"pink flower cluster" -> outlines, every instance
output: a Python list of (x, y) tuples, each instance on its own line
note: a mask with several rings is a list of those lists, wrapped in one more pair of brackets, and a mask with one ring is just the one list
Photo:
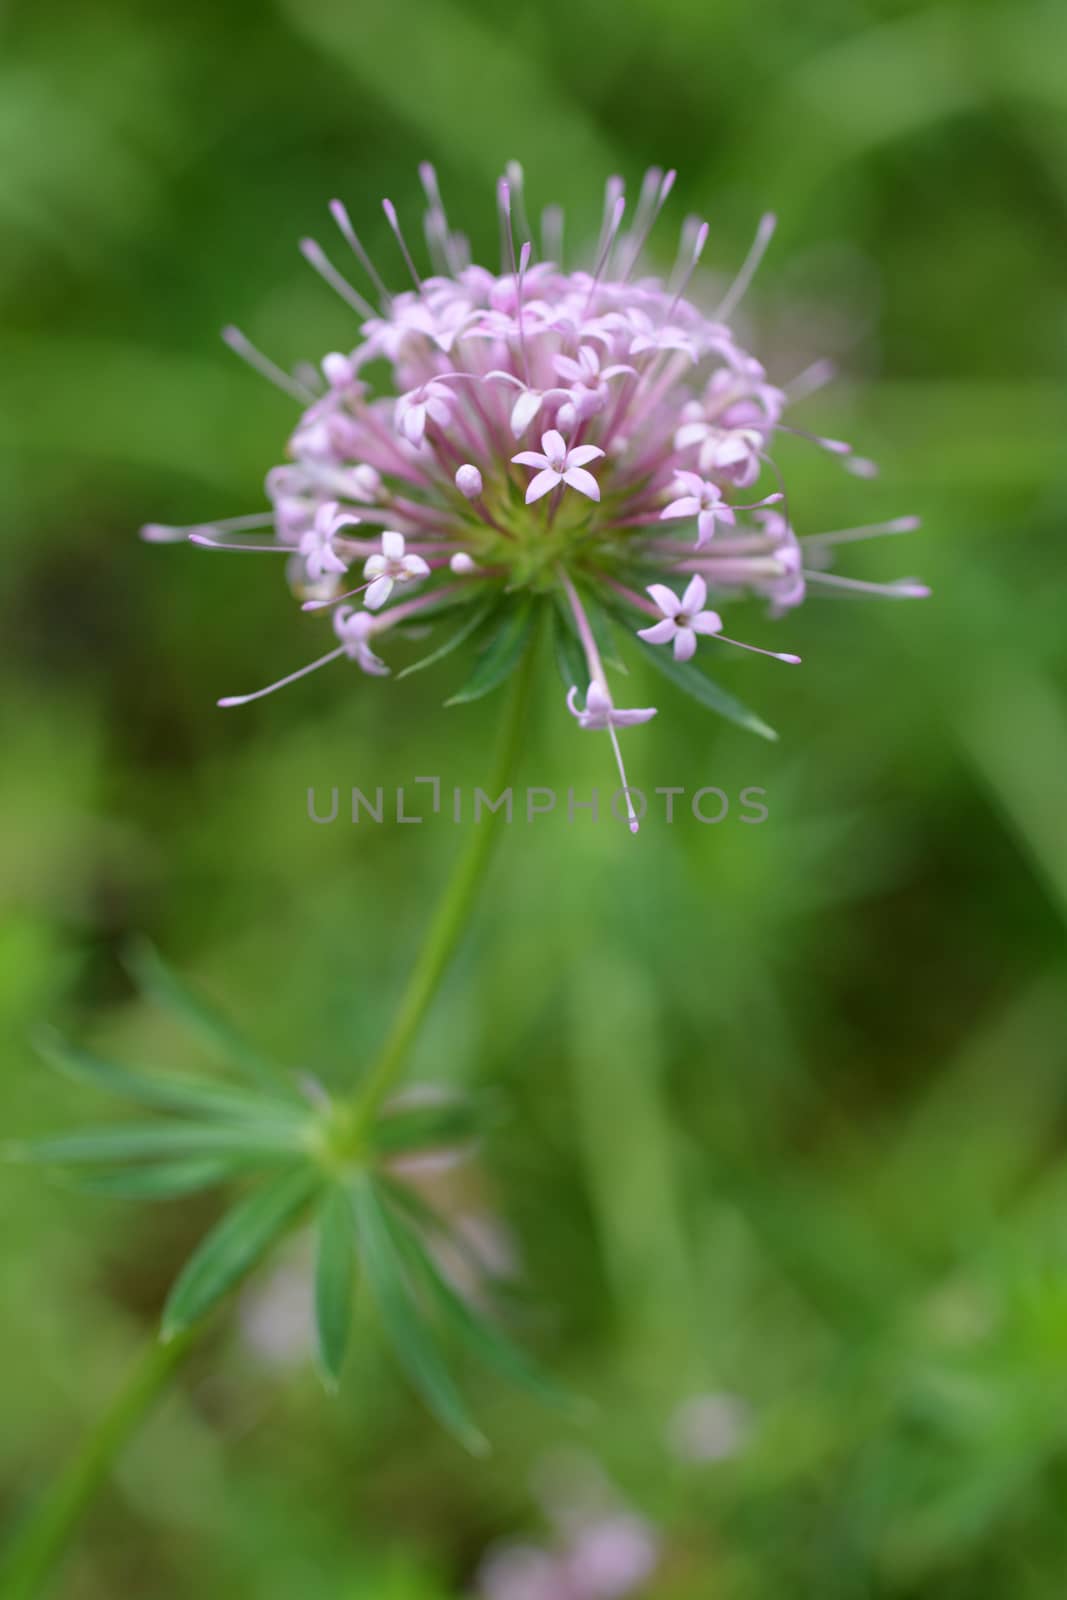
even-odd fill
[[(688, 292), (707, 239), (707, 224), (687, 220), (673, 273), (665, 279), (642, 270), (644, 248), (674, 183), (674, 172), (649, 171), (629, 221), (621, 179), (608, 180), (599, 238), (587, 267), (563, 266), (561, 214), (547, 208), (536, 247), (526, 216), (521, 171), (513, 163), (497, 189), (504, 257), (499, 271), (472, 264), (467, 243), (446, 218), (433, 168), (422, 167), (431, 274), (422, 276), (389, 201), (382, 202), (412, 286), (389, 291), (338, 200), (330, 207), (344, 242), (366, 280), (366, 299), (313, 240), (301, 245), (306, 259), (358, 315), (358, 339), (297, 377), (281, 371), (233, 328), (224, 335), (235, 350), (289, 393), (302, 409), (284, 463), (266, 478), (271, 512), (193, 529), (148, 528), (148, 538), (184, 537), (213, 548), (278, 551), (288, 556), (290, 578), (306, 608), (330, 615), (335, 645), (322, 657), (262, 690), (219, 703), (243, 704), (345, 655), (374, 676), (389, 671), (376, 650), (388, 633), (478, 604), (485, 649), (526, 598), (550, 601), (555, 626), (568, 630), (586, 682), (571, 685), (568, 704), (582, 727), (608, 730), (618, 753), (617, 728), (651, 718), (655, 708), (617, 709), (600, 652), (606, 624), (622, 622), (654, 651), (669, 651), (683, 674), (699, 646), (728, 644), (717, 606), (745, 595), (763, 596), (776, 617), (799, 605), (810, 587), (844, 587), (909, 597), (927, 592), (913, 581), (881, 586), (855, 583), (825, 571), (832, 543), (916, 527), (915, 518), (798, 540), (773, 451), (791, 398), (818, 378), (777, 387), (728, 326), (774, 229), (765, 216), (749, 257), (719, 305), (707, 313)], [(842, 442), (805, 436), (864, 475), (870, 469)]]

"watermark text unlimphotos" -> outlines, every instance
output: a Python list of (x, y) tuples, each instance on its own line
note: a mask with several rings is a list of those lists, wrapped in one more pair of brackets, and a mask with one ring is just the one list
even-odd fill
[(567, 824), (614, 822), (629, 826), (628, 796), (638, 820), (673, 824), (685, 821), (711, 826), (730, 821), (748, 825), (762, 825), (770, 816), (765, 788), (749, 785), (734, 793), (710, 784), (693, 790), (683, 786), (658, 786), (650, 793), (634, 787), (603, 794), (596, 788), (581, 794), (572, 787), (562, 790), (546, 786), (510, 787), (494, 795), (479, 787), (446, 786), (439, 776), (416, 777), (402, 787), (307, 788), (306, 794), (307, 816), (312, 823), (322, 826), (342, 822), (360, 825), (391, 823), (419, 824), (438, 816), (458, 825), (480, 823), (492, 813), (508, 824), (531, 825), (551, 815)]

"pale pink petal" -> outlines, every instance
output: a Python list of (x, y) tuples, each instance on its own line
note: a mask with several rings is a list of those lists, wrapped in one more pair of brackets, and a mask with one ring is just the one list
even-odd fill
[(594, 679), (589, 686), (586, 697), (586, 711), (598, 717), (602, 715), (611, 708), (610, 696), (605, 688), (599, 681)]
[(707, 586), (703, 577), (698, 574), (692, 577), (682, 597), (681, 608), (691, 616), (702, 610), (705, 604), (707, 596)]
[(673, 591), (665, 585), (659, 584), (649, 585), (647, 591), (665, 617), (673, 617), (682, 609), (681, 602)]
[(542, 435), (541, 441), (542, 449), (550, 459), (555, 457), (562, 458), (566, 453), (566, 444), (562, 435), (556, 429), (550, 429)]
[(695, 422), (684, 425), (675, 432), (674, 442), (676, 449), (684, 449), (691, 445), (697, 444), (705, 439), (709, 431), (708, 425), (703, 422)]
[(612, 720), (616, 726), (625, 727), (645, 723), (657, 714), (657, 708), (644, 708), (640, 709), (627, 709), (615, 710), (612, 714)]
[(553, 366), (558, 375), (573, 382), (580, 382), (583, 377), (583, 370), (579, 363), (568, 357), (560, 355), (554, 358)]
[(532, 467), (547, 468), (550, 464), (547, 457), (541, 453), (533, 451), (523, 451), (511, 458), (513, 463)]
[(530, 423), (540, 410), (544, 397), (536, 391), (526, 389), (516, 400), (511, 413), (510, 424), (513, 435), (517, 438), (523, 434)]
[(664, 618), (648, 628), (637, 630), (637, 636), (649, 643), (658, 645), (670, 642), (674, 638), (677, 628), (673, 618)]
[(421, 556), (415, 555), (404, 556), (403, 564), (408, 577), (423, 577), (429, 575), (431, 569), (428, 564)]
[(580, 493), (595, 501), (599, 501), (601, 497), (600, 487), (594, 476), (582, 467), (574, 467), (567, 470), (563, 475), (563, 481)]
[(426, 405), (415, 405), (406, 410), (403, 418), (402, 429), (407, 439), (413, 444), (419, 444), (424, 436), (426, 413)]
[(525, 504), (530, 505), (555, 488), (561, 480), (561, 474), (549, 467), (535, 475), (528, 486), (525, 495)]
[(367, 558), (363, 570), (364, 577), (371, 579), (381, 576), (387, 565), (385, 557), (380, 554), (374, 554)]
[(728, 436), (717, 443), (714, 453), (714, 459), (721, 468), (748, 460), (752, 450), (752, 443), (741, 436)]
[(387, 601), (393, 589), (394, 581), (390, 576), (382, 575), (372, 582), (365, 595), (365, 606), (371, 610), (377, 610)]
[(684, 662), (689, 660), (695, 652), (697, 640), (695, 632), (691, 628), (685, 627), (677, 630), (674, 640), (674, 655), (676, 660)]
[(399, 560), (404, 556), (405, 544), (404, 535), (394, 530), (384, 530), (381, 536), (381, 546), (384, 557), (389, 560)]
[(661, 520), (696, 516), (700, 509), (700, 500), (694, 496), (688, 495), (672, 501), (660, 514)]
[(605, 451), (601, 448), (590, 445), (582, 445), (571, 449), (567, 456), (567, 464), (568, 468), (576, 467), (580, 468), (605, 455)]
[(676, 483), (687, 492), (686, 493), (699, 499), (704, 487), (704, 481), (699, 474), (688, 470), (678, 470), (675, 475)]

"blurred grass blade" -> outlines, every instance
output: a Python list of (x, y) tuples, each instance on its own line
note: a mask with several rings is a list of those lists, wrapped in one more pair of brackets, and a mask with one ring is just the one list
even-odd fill
[(490, 625), (496, 624), (497, 630), (462, 689), (444, 702), (446, 706), (468, 703), (487, 695), (502, 684), (513, 672), (527, 647), (534, 617), (534, 607), (529, 599), (503, 606), (489, 620)]
[(449, 655), (471, 636), (488, 616), (492, 609), (491, 605), (474, 606), (471, 616), (441, 645), (433, 651), (406, 667), (395, 675), (398, 681), (435, 664)]
[(46, 1165), (125, 1161), (142, 1161), (183, 1155), (230, 1154), (244, 1157), (261, 1152), (266, 1155), (295, 1154), (301, 1147), (302, 1132), (296, 1124), (291, 1129), (282, 1124), (169, 1123), (130, 1123), (42, 1137), (8, 1145), (5, 1152), (10, 1159)]
[(495, 1325), (476, 1311), (450, 1284), (417, 1234), (394, 1214), (387, 1212), (386, 1217), (397, 1251), (407, 1259), (418, 1278), (422, 1281), (446, 1322), (482, 1362), (510, 1381), (529, 1390), (542, 1400), (574, 1409), (574, 1402), (546, 1376), (542, 1374), (517, 1346)]
[(435, 1337), (412, 1292), (405, 1264), (395, 1247), (387, 1213), (374, 1181), (362, 1176), (352, 1189), (359, 1239), (361, 1260), (377, 1304), (386, 1333), (401, 1364), (435, 1416), (472, 1453), (485, 1454), (488, 1443), (474, 1425), (438, 1349)]
[(145, 939), (132, 942), (125, 955), (127, 969), (140, 988), (187, 1025), (211, 1048), (219, 1052), (250, 1079), (261, 1086), (265, 1085), (292, 1091), (282, 1069), (267, 1058), (230, 1023), (191, 991), (163, 960), (153, 945)]
[(79, 1191), (122, 1198), (165, 1199), (185, 1195), (226, 1182), (242, 1170), (242, 1164), (232, 1159), (222, 1158), (192, 1159), (78, 1174), (67, 1181)]
[(642, 652), (652, 665), (663, 675), (690, 696), (726, 719), (768, 740), (777, 740), (778, 734), (756, 714), (705, 675), (702, 669), (693, 662), (677, 662), (669, 651), (641, 643)]
[(355, 1220), (350, 1197), (343, 1187), (337, 1185), (328, 1189), (319, 1211), (315, 1281), (315, 1315), (319, 1366), (329, 1388), (336, 1388), (339, 1381), (350, 1334), (355, 1246)]
[(52, 1028), (40, 1028), (34, 1031), (33, 1041), (39, 1053), (56, 1070), (69, 1079), (139, 1104), (159, 1109), (199, 1114), (208, 1117), (252, 1119), (277, 1116), (283, 1120), (301, 1120), (307, 1113), (298, 1103), (264, 1097), (207, 1080), (136, 1069), (110, 1062), (65, 1040)]
[(311, 1166), (302, 1166), (264, 1184), (228, 1212), (203, 1241), (186, 1264), (170, 1292), (163, 1312), (162, 1337), (168, 1340), (200, 1319), (258, 1263), (278, 1237), (286, 1230), (313, 1195), (321, 1179)]

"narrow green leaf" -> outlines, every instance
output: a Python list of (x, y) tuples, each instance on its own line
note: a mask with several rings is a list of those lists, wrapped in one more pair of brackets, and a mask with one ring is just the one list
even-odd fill
[(396, 1354), (414, 1384), (437, 1419), (474, 1454), (485, 1454), (489, 1446), (470, 1418), (454, 1382), (443, 1361), (434, 1336), (413, 1293), (405, 1263), (396, 1250), (389, 1224), (389, 1217), (373, 1181), (364, 1176), (353, 1186), (352, 1195), (360, 1241), (360, 1256), (385, 1329)]
[(398, 681), (435, 664), (449, 655), (472, 635), (489, 614), (494, 607), (490, 604), (472, 608), (472, 613), (456, 632), (449, 637), (443, 644), (427, 655), (406, 667), (395, 675)]
[(290, 1127), (282, 1123), (242, 1124), (175, 1122), (130, 1123), (38, 1138), (8, 1145), (5, 1152), (10, 1159), (57, 1166), (80, 1163), (151, 1160), (173, 1156), (218, 1154), (293, 1153), (300, 1150), (303, 1134), (299, 1126)]
[(123, 1198), (164, 1199), (185, 1195), (226, 1182), (245, 1169), (243, 1160), (222, 1157), (184, 1160), (79, 1174), (65, 1180), (80, 1191)]
[(309, 1164), (269, 1180), (228, 1212), (202, 1242), (182, 1270), (169, 1295), (163, 1312), (162, 1337), (167, 1340), (199, 1320), (260, 1261), (273, 1244), (313, 1196), (321, 1178)]
[(67, 1042), (52, 1028), (41, 1028), (34, 1032), (34, 1044), (48, 1064), (69, 1079), (148, 1107), (220, 1118), (302, 1120), (307, 1111), (296, 1102), (273, 1099), (209, 1080), (132, 1068), (106, 1060)]
[(324, 1196), (319, 1213), (315, 1289), (315, 1310), (318, 1356), (321, 1372), (328, 1387), (337, 1388), (350, 1334), (355, 1241), (354, 1234), (355, 1221), (351, 1201), (346, 1191), (335, 1185)]
[(268, 1059), (227, 1020), (192, 992), (164, 961), (148, 940), (137, 940), (126, 952), (125, 965), (140, 988), (198, 1034), (208, 1047), (216, 1050), (255, 1083), (290, 1090), (283, 1070)]
[(603, 662), (625, 675), (629, 671), (618, 653), (612, 617), (597, 594), (588, 583), (579, 583), (579, 595)]
[(768, 740), (777, 740), (778, 734), (757, 715), (712, 680), (693, 662), (677, 662), (669, 651), (639, 641), (642, 650), (648, 660), (657, 670), (690, 696), (728, 720)]
[(488, 621), (496, 630), (464, 687), (445, 702), (446, 706), (468, 703), (484, 696), (502, 684), (518, 664), (528, 643), (534, 616), (533, 603), (527, 599), (502, 606)]
[(454, 1145), (474, 1139), (485, 1129), (488, 1119), (485, 1106), (465, 1099), (453, 1102), (400, 1109), (383, 1114), (371, 1130), (370, 1143), (375, 1152), (390, 1154), (411, 1150)]
[(589, 674), (587, 663), (568, 614), (564, 612), (561, 604), (555, 604), (552, 613), (552, 635), (553, 649), (560, 675), (566, 690), (575, 687), (581, 692), (588, 682)]
[(393, 1214), (388, 1214), (388, 1222), (397, 1249), (410, 1263), (413, 1269), (427, 1288), (445, 1320), (479, 1359), (510, 1381), (529, 1390), (542, 1400), (571, 1406), (573, 1402), (510, 1341), (503, 1332), (470, 1306), (447, 1281), (417, 1234)]
[(409, 1222), (424, 1234), (438, 1237), (449, 1249), (462, 1258), (471, 1272), (477, 1274), (483, 1272), (484, 1264), (467, 1238), (453, 1229), (445, 1218), (430, 1205), (410, 1184), (391, 1176), (379, 1176), (377, 1182), (392, 1208), (404, 1214)]

